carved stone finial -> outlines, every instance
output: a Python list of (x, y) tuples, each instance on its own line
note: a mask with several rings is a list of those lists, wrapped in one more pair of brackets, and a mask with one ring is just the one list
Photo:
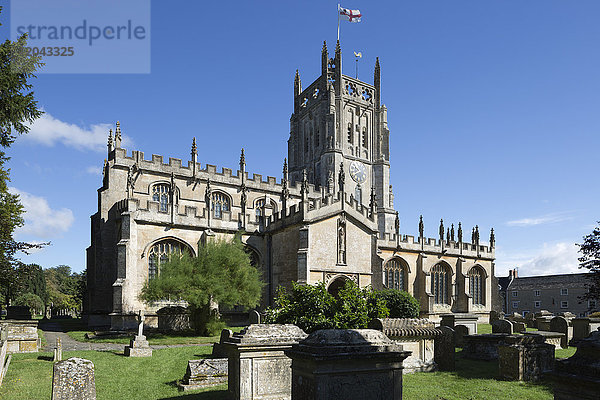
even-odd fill
[(245, 170), (246, 163), (245, 158), (244, 148), (241, 149), (240, 162), (240, 170), (243, 171)]
[(424, 226), (423, 219), (422, 215), (420, 215), (419, 224), (419, 234), (420, 238), (423, 238), (424, 236)]
[(341, 53), (341, 48), (339, 38), (336, 43), (336, 48), (335, 53), (336, 51), (336, 55)]
[(324, 39), (323, 44), (322, 51), (323, 53), (327, 53), (327, 45), (325, 40)]
[(307, 174), (306, 169), (303, 169), (302, 176), (301, 189), (301, 193), (303, 197), (304, 200), (308, 193), (308, 185)]
[(396, 235), (399, 235), (400, 225), (399, 215), (398, 211), (396, 211), (395, 220), (395, 231)]
[(288, 179), (288, 167), (287, 158), (284, 158), (283, 171), (283, 179), (286, 183)]
[(212, 191), (211, 186), (211, 181), (209, 177), (207, 180), (205, 194), (205, 200), (207, 203), (208, 204), (210, 202), (211, 198)]
[(191, 153), (192, 157), (196, 156), (197, 154), (197, 148), (196, 139), (194, 136), (193, 139), (191, 150)]
[(444, 230), (443, 219), (441, 219), (440, 222), (439, 232), (440, 242), (443, 242), (444, 238)]
[(115, 146), (116, 148), (120, 148), (121, 147), (122, 137), (121, 133), (120, 122), (118, 121), (116, 122), (115, 139)]
[(108, 141), (107, 145), (108, 149), (109, 152), (113, 150), (114, 149), (112, 129), (110, 129), (109, 132)]
[(495, 235), (494, 230), (495, 229), (491, 228), (490, 237), (490, 247), (493, 248), (495, 247)]
[(340, 163), (340, 168), (338, 177), (339, 189), (342, 192), (344, 192), (345, 180), (345, 175), (343, 162)]
[(446, 237), (447, 244), (449, 244), (451, 239), (450, 238), (450, 228), (447, 228)]
[(477, 224), (474, 230), (474, 244), (479, 245), (480, 238), (478, 225)]
[(450, 240), (453, 241), (455, 241), (455, 233), (454, 226), (455, 225), (451, 224), (450, 236)]
[(463, 233), (462, 229), (461, 222), (459, 222), (458, 227), (458, 242), (461, 243), (462, 243), (463, 239)]

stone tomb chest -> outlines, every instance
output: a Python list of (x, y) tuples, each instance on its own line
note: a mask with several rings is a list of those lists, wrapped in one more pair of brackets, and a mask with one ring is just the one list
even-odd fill
[(499, 363), (499, 375), (500, 379), (508, 380), (529, 381), (540, 381), (545, 373), (552, 370), (554, 363), (554, 346), (544, 342), (544, 337), (537, 335), (512, 335), (505, 337), (504, 344), (498, 345)]
[(511, 335), (502, 333), (496, 333), (494, 334), (486, 334), (468, 335), (463, 338), (463, 349), (462, 353), (464, 358), (480, 360), (494, 360), (498, 358), (498, 346), (505, 344), (506, 338)]
[(561, 344), (566, 342), (564, 340), (565, 335), (561, 333), (557, 332), (541, 331), (534, 331), (532, 332), (525, 332), (524, 335), (539, 335), (544, 337), (545, 342), (549, 344), (554, 345), (556, 349), (561, 348)]
[(379, 331), (368, 329), (346, 330), (327, 329), (315, 332), (285, 353), (292, 359), (292, 399), (297, 400), (321, 400), (338, 399), (351, 400), (402, 399), (402, 377), (403, 361), (411, 354)]
[(455, 329), (456, 326), (462, 325), (466, 327), (470, 335), (477, 334), (477, 329), (478, 315), (474, 314), (462, 313), (453, 313), (449, 314), (445, 314), (441, 315), (441, 320), (440, 325), (449, 327)]
[(223, 349), (228, 353), (228, 388), (229, 398), (237, 400), (264, 399), (291, 399), (291, 360), (283, 353), (308, 335), (295, 325), (261, 324), (252, 324), (239, 333), (234, 334), (223, 342)]

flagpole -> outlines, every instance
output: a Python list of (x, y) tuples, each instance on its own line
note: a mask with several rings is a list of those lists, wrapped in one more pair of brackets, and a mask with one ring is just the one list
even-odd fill
[(337, 13), (337, 40), (339, 43), (340, 33), (340, 5), (338, 2)]

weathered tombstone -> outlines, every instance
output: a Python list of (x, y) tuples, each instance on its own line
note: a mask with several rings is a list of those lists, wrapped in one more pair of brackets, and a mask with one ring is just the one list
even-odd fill
[(585, 400), (598, 399), (600, 392), (600, 331), (595, 331), (587, 338), (581, 340), (578, 345), (576, 353), (568, 359), (556, 361), (554, 371), (550, 375), (554, 382), (554, 400)]
[(539, 335), (544, 337), (546, 343), (554, 345), (556, 349), (561, 348), (561, 343), (563, 343), (564, 334), (558, 332), (544, 331), (535, 331), (531, 332), (525, 332), (524, 335)]
[(512, 322), (508, 320), (497, 320), (492, 323), (492, 333), (503, 333), (511, 335), (513, 334), (513, 322)]
[(434, 359), (440, 371), (455, 371), (455, 357), (456, 353), (455, 348), (455, 333), (453, 329), (449, 327), (441, 326), (436, 328), (437, 330), (441, 331), (441, 334), (435, 337), (434, 346)]
[(318, 400), (341, 399), (347, 400), (402, 399), (402, 378), (403, 360), (407, 358), (410, 352), (403, 351), (401, 346), (396, 344), (381, 332), (370, 329), (342, 330), (329, 329), (315, 332), (285, 352), (292, 360), (292, 399), (297, 400)]
[(448, 314), (442, 314), (441, 319), (440, 326), (447, 326), (453, 328), (458, 325), (462, 325), (468, 328), (468, 334), (477, 334), (477, 329), (478, 315), (474, 314), (462, 313), (452, 313)]
[(228, 359), (224, 358), (219, 358), (216, 359), (189, 360), (187, 369), (182, 384), (179, 385), (184, 391), (203, 388), (227, 383), (228, 375)]
[(228, 354), (228, 393), (230, 398), (237, 400), (272, 399), (291, 399), (291, 361), (283, 352), (289, 349), (307, 336), (299, 327), (289, 324), (285, 325), (271, 324), (254, 324), (247, 327), (242, 331), (231, 336), (222, 344)]
[(56, 346), (54, 349), (54, 354), (53, 361), (55, 362), (62, 361), (62, 343), (60, 337), (57, 337), (56, 342)]
[(492, 310), (489, 315), (489, 322), (490, 324), (497, 320), (505, 318), (504, 317), (504, 315), (502, 313)]
[(513, 322), (513, 331), (516, 333), (522, 333), (526, 332), (526, 324), (522, 322)]
[(565, 317), (559, 316), (553, 318), (550, 322), (549, 330), (552, 332), (558, 332), (563, 334), (565, 336), (561, 340), (561, 348), (567, 348), (570, 340), (573, 336), (573, 329), (570, 325), (568, 320)]
[(212, 355), (212, 358), (226, 358), (227, 356), (227, 352), (224, 347), (223, 344), (224, 343), (232, 336), (232, 331), (228, 329), (223, 329), (220, 336), (220, 341), (217, 343), (213, 343)]
[(255, 310), (251, 310), (249, 313), (249, 323), (252, 324), (260, 324), (261, 322), (261, 316), (259, 312)]
[(573, 329), (573, 334), (572, 343), (575, 344), (582, 339), (586, 338), (594, 331), (600, 328), (600, 318), (575, 318), (571, 320)]
[(139, 316), (138, 333), (134, 339), (130, 340), (130, 346), (125, 346), (124, 351), (125, 356), (130, 357), (152, 357), (152, 351), (146, 338), (143, 334), (143, 327), (145, 319), (144, 312), (140, 309), (138, 316)]
[(69, 358), (69, 359), (55, 363), (53, 369), (52, 392), (52, 400), (96, 400), (96, 395), (94, 369), (94, 365), (91, 361), (79, 358)]
[(551, 316), (543, 316), (541, 317), (536, 317), (536, 326), (538, 330), (543, 331), (550, 331), (550, 322), (553, 317)]
[(528, 381), (538, 381), (542, 379), (545, 373), (553, 369), (555, 355), (553, 346), (544, 342), (543, 337), (538, 336), (512, 335), (504, 338), (504, 342), (498, 346), (499, 377), (505, 380)]
[(528, 328), (534, 328), (536, 327), (535, 318), (535, 314), (533, 313), (528, 313), (525, 317), (525, 322)]
[(462, 347), (464, 343), (464, 337), (468, 335), (469, 335), (469, 328), (463, 325), (455, 325), (454, 328), (455, 335), (454, 340), (456, 348), (457, 347)]

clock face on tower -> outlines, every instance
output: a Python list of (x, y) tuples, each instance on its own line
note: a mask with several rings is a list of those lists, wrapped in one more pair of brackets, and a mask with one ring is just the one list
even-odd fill
[(365, 182), (367, 177), (367, 171), (365, 165), (358, 161), (352, 161), (350, 164), (349, 169), (350, 175), (353, 180), (358, 183), (361, 184)]

